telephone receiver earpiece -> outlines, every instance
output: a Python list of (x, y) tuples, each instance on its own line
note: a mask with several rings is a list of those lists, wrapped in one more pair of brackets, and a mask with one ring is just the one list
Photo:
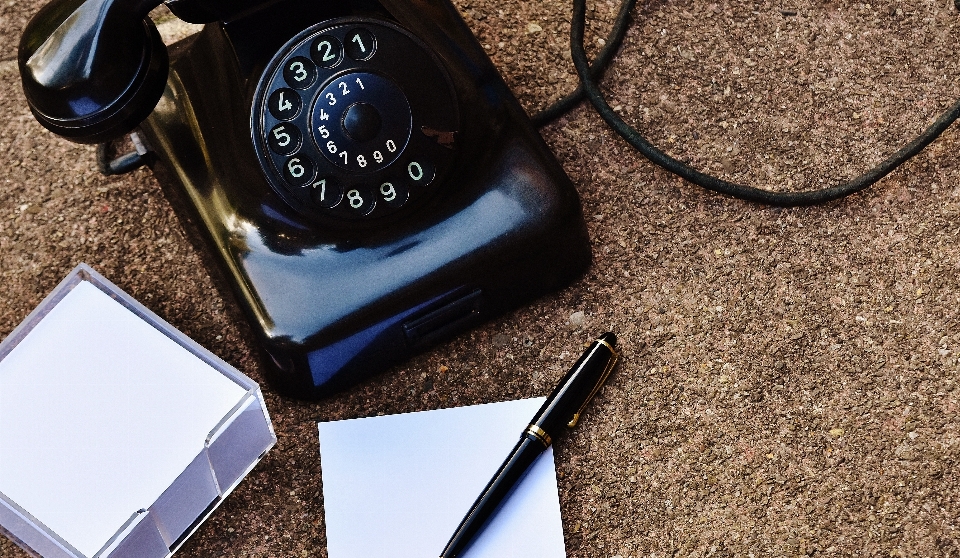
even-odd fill
[[(26, 26), (19, 47), (18, 61), (24, 91), (31, 110), (40, 123), (53, 132), (78, 143), (100, 143), (119, 137), (133, 129), (152, 112), (164, 91), (169, 67), (168, 51), (148, 14), (164, 0), (53, 0), (41, 9)], [(226, 20), (250, 10), (255, 10), (276, 0), (166, 0), (166, 4), (176, 16), (191, 23), (206, 23)]]
[(38, 12), (28, 24), (20, 42), (18, 60), (23, 87), (29, 106), (40, 123), (53, 132), (78, 143), (98, 143), (118, 137), (131, 130), (150, 114), (162, 95), (166, 82), (169, 62), (166, 48), (148, 15), (162, 0), (53, 0)]

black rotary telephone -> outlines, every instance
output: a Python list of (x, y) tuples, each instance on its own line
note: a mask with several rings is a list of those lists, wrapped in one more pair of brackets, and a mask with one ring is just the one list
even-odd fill
[(100, 144), (134, 130), (168, 198), (210, 262), (209, 270), (234, 292), (258, 336), (274, 384), (298, 397), (319, 397), (388, 367), (440, 340), (570, 282), (590, 264), (590, 249), (576, 191), (459, 15), (447, 0), (167, 0), (166, 5), (182, 20), (206, 24), (201, 32), (166, 49), (148, 15), (159, 0), (53, 0), (30, 21), (20, 42), (19, 63), (26, 97), (36, 118), (48, 129), (73, 141)]

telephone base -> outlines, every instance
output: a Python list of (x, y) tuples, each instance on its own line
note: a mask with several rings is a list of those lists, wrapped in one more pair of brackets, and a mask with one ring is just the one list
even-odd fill
[[(263, 12), (230, 22), (209, 24), (196, 36), (171, 47), (168, 86), (156, 109), (141, 126), (142, 136), (155, 155), (151, 167), (214, 276), (235, 295), (262, 348), (270, 382), (287, 395), (310, 400), (347, 387), (486, 320), (516, 308), (574, 281), (590, 265), (590, 246), (576, 190), (454, 8), (444, 0), (398, 2), (332, 3), (281, 2), (264, 9), (286, 14), (271, 24)], [(278, 196), (282, 173), (267, 179), (251, 139), (251, 122), (258, 118), (253, 101), (274, 57), (292, 38), (333, 20), (378, 31), (380, 24), (403, 29), (424, 42), (448, 76), (459, 126), (454, 135), (436, 134), (436, 147), (424, 148), (427, 158), (438, 161), (435, 182), (408, 206), (349, 218)]]

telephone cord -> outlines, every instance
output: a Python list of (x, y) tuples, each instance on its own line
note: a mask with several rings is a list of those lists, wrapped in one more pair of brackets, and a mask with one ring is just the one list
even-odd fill
[(569, 110), (586, 96), (603, 120), (626, 141), (653, 163), (695, 184), (712, 191), (753, 202), (786, 207), (812, 205), (842, 198), (871, 186), (922, 150), (939, 136), (960, 116), (960, 100), (949, 108), (931, 125), (913, 140), (873, 168), (853, 179), (828, 188), (793, 192), (777, 192), (727, 181), (702, 172), (674, 158), (652, 144), (637, 130), (628, 124), (610, 107), (598, 86), (598, 82), (623, 40), (630, 23), (630, 14), (637, 0), (623, 0), (617, 18), (604, 47), (592, 64), (588, 62), (584, 45), (584, 34), (586, 15), (586, 0), (573, 0), (573, 14), (571, 24), (571, 54), (580, 82), (576, 90), (533, 117), (537, 126), (542, 126)]
[[(630, 15), (637, 0), (624, 0), (621, 4), (619, 12), (603, 47), (595, 59), (590, 65), (589, 72), (592, 79), (597, 80), (602, 79), (603, 74), (617, 52), (625, 36), (631, 20)], [(532, 120), (537, 127), (542, 127), (572, 109), (584, 99), (585, 93), (583, 84), (579, 84), (574, 91), (532, 116)]]

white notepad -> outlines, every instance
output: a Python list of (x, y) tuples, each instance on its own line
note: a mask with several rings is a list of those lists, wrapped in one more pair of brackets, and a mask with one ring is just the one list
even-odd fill
[(102, 557), (162, 558), (170, 555), (276, 441), (257, 385), (168, 325), (89, 268), (81, 264), (0, 346), (0, 533), (8, 534), (34, 555), (50, 558)]
[[(319, 428), (323, 489), (329, 558), (429, 558), (439, 556), (461, 519), (503, 461), (545, 399), (532, 399), (397, 415), (320, 423)], [(564, 558), (565, 552), (552, 448), (547, 448), (485, 530), (468, 549), (462, 558)]]

